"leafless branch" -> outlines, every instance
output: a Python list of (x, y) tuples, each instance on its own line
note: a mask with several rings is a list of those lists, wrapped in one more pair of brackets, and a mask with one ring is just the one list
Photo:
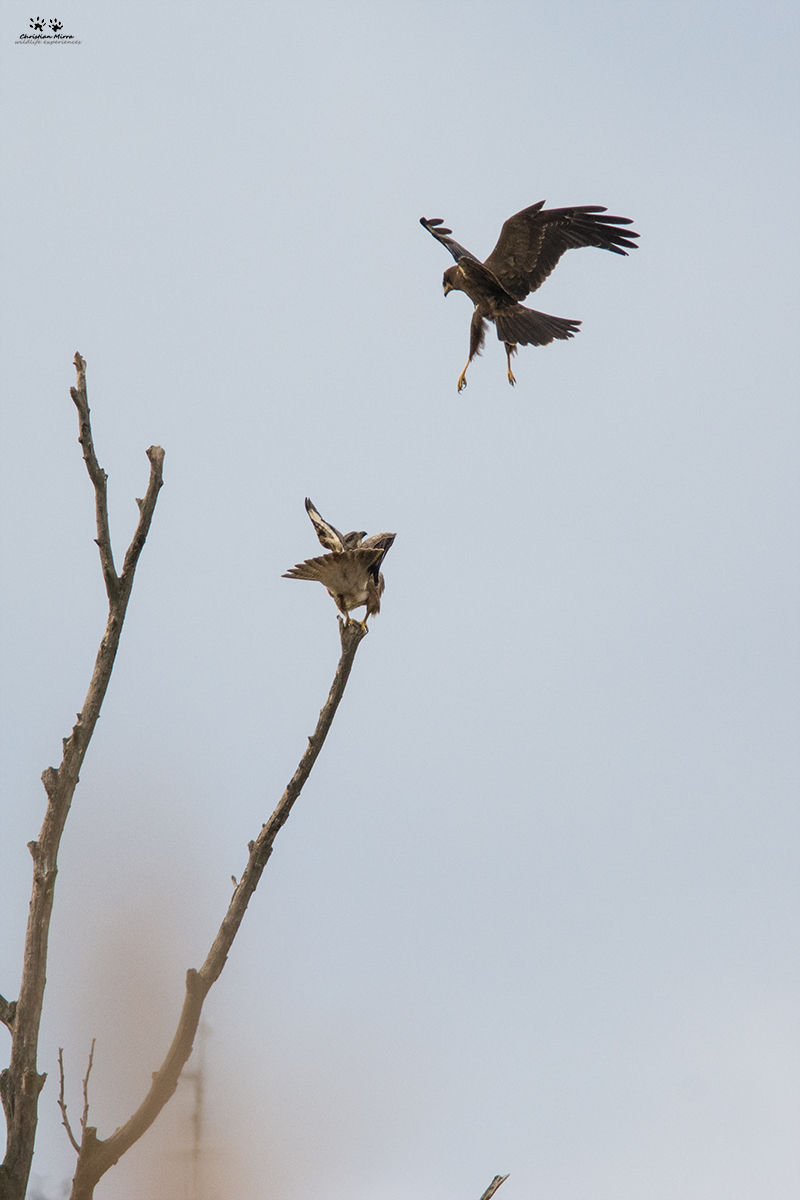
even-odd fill
[(150, 1090), (140, 1106), (127, 1122), (105, 1140), (97, 1139), (95, 1127), (85, 1128), (70, 1200), (90, 1200), (98, 1180), (147, 1130), (174, 1093), (183, 1067), (190, 1056), (205, 997), (222, 971), (230, 948), (271, 853), (276, 836), (288, 817), (321, 750), (346, 686), (357, 650), (367, 631), (359, 624), (340, 621), (341, 655), (329, 694), (299, 765), (271, 816), (254, 841), (248, 844), (249, 858), (203, 966), (187, 972), (184, 1004), (173, 1040), (162, 1065), (153, 1075)]
[(69, 737), (63, 740), (63, 755), (59, 768), (48, 767), (41, 776), (47, 795), (46, 812), (38, 841), (28, 843), (33, 860), (33, 885), (26, 936), (20, 991), (15, 1011), (13, 1003), (3, 1002), (3, 1019), (13, 1033), (9, 1067), (0, 1074), (0, 1093), (7, 1123), (6, 1155), (0, 1169), (0, 1200), (24, 1200), (36, 1133), (38, 1097), (47, 1076), (37, 1070), (38, 1039), (46, 977), (47, 944), (53, 904), (59, 846), (85, 755), (110, 681), (137, 564), (149, 530), (162, 480), (164, 452), (159, 446), (149, 447), (150, 475), (144, 500), (138, 501), (140, 517), (120, 577), (115, 572), (110, 542), (105, 474), (99, 466), (93, 445), (86, 391), (85, 361), (76, 353), (77, 387), (70, 390), (79, 413), (79, 439), (94, 491), (100, 559), (109, 603), (106, 628), (99, 648), (85, 701)]
[(493, 1180), (487, 1189), (479, 1200), (489, 1200), (495, 1193), (501, 1185), (509, 1176), (508, 1174), (501, 1176), (495, 1176)]
[(91, 1046), (87, 1069), (83, 1082), (83, 1089), (84, 1103), (81, 1121), (81, 1128), (84, 1133), (88, 1125), (89, 1106), (88, 1093), (88, 1085), (93, 1063), (93, 1059), (95, 1047), (95, 1040), (93, 1037)]
[(97, 541), (108, 598), (112, 599), (118, 584), (111, 545), (107, 501), (107, 475), (98, 462), (94, 448), (87, 395), (85, 369), (87, 364), (77, 352), (74, 359), (77, 375), (77, 387), (71, 387), (70, 393), (79, 413), (79, 441), (90, 478), (94, 486), (96, 502)]
[(68, 1119), (66, 1102), (65, 1097), (65, 1082), (63, 1060), (63, 1048), (59, 1047), (58, 1055), (60, 1083), (59, 1096), (58, 1104), (62, 1114), (62, 1123), (66, 1129), (69, 1140), (74, 1150), (79, 1154), (80, 1146), (75, 1138)]

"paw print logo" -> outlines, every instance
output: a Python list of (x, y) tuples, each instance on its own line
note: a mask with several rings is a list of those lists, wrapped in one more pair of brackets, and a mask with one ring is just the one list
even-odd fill
[(45, 19), (40, 17), (31, 18), (29, 23), (31, 28), (39, 32), (43, 32), (45, 24)]
[(63, 26), (61, 22), (56, 19), (52, 19), (49, 23), (49, 27), (55, 34), (59, 33)]

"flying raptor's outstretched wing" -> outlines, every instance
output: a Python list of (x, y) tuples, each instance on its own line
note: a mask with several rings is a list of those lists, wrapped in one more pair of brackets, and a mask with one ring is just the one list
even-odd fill
[(592, 246), (626, 256), (629, 249), (636, 249), (636, 232), (618, 227), (633, 224), (630, 219), (613, 216), (600, 216), (608, 211), (600, 206), (584, 206), (544, 211), (542, 201), (512, 216), (504, 223), (496, 246), (483, 264), (518, 302), (523, 300), (529, 293), (538, 289), (568, 249)]

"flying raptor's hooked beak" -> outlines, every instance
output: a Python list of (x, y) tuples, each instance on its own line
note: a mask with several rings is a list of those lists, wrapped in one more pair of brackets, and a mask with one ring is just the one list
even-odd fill
[(447, 280), (443, 280), (443, 292), (445, 296), (451, 291), (454, 290), (452, 284)]

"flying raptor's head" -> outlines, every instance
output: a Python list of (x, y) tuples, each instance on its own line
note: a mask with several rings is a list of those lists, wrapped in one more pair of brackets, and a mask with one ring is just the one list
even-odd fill
[(459, 269), (457, 265), (447, 269), (444, 273), (443, 278), (443, 289), (445, 297), (451, 290), (460, 290), (459, 273)]

